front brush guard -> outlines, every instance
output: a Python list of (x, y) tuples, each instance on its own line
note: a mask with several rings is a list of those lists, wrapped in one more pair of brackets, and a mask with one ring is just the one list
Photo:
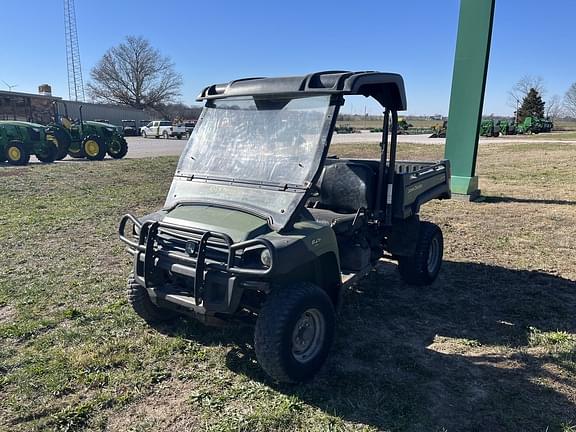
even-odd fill
[[(256, 239), (235, 243), (229, 235), (220, 232), (206, 231), (195, 228), (178, 225), (161, 221), (147, 220), (143, 222), (131, 214), (126, 214), (121, 219), (118, 232), (121, 241), (128, 245), (128, 249), (138, 260), (138, 253), (144, 253), (144, 267), (142, 281), (145, 288), (152, 288), (152, 280), (160, 259), (165, 258), (182, 263), (194, 277), (193, 293), (195, 302), (198, 306), (202, 302), (201, 294), (205, 287), (207, 270), (225, 271), (233, 275), (239, 275), (260, 277), (269, 275), (273, 271), (275, 259), (275, 248), (269, 240), (263, 239)], [(185, 234), (193, 234), (200, 237), (195, 256), (186, 256), (174, 252), (161, 250), (156, 247), (156, 240), (158, 232), (163, 228)], [(236, 265), (236, 252), (255, 246), (262, 246), (268, 249), (272, 259), (271, 265), (264, 269), (248, 269)], [(207, 246), (210, 239), (219, 239), (225, 243), (228, 253), (227, 258), (225, 262), (211, 260), (206, 257)], [(130, 221), (138, 231), (138, 241), (132, 240), (125, 235), (126, 227)]]

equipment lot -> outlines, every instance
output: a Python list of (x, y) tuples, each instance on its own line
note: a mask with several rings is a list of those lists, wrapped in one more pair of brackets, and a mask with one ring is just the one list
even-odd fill
[[(186, 139), (179, 140), (175, 139), (160, 139), (136, 137), (126, 137), (129, 146), (128, 155), (125, 157), (129, 159), (141, 158), (145, 158), (157, 156), (179, 156), (187, 143)], [(573, 133), (568, 133), (565, 132), (527, 137), (523, 136), (515, 136), (495, 138), (480, 138), (481, 144), (506, 144), (538, 141), (540, 143), (555, 143), (559, 141), (572, 144), (576, 144), (576, 140)], [(336, 134), (333, 137), (333, 143), (338, 144), (371, 144), (378, 143), (381, 139), (381, 134), (377, 133), (363, 132), (352, 134), (344, 134), (340, 135)], [(402, 135), (398, 136), (398, 143), (405, 143), (443, 145), (446, 139), (442, 138), (428, 138), (428, 135)], [(33, 156), (30, 161), (37, 161)], [(72, 158), (66, 158), (68, 162)]]
[[(425, 207), (423, 217), (441, 225), (446, 237), (446, 260), (437, 282), (429, 289), (408, 288), (388, 264), (346, 294), (333, 354), (316, 380), (306, 386), (276, 386), (254, 363), (250, 331), (207, 328), (190, 320), (181, 320), (174, 326), (151, 329), (130, 310), (124, 295), (125, 276), (131, 265), (115, 235), (118, 218), (129, 210), (143, 215), (161, 206), (175, 169), (176, 157), (130, 160), (82, 161), (0, 169), (0, 261), (0, 430), (167, 430), (412, 430), (533, 430), (568, 431), (576, 425), (576, 205), (576, 179), (573, 174), (576, 146), (568, 142), (544, 145), (540, 141), (481, 145), (478, 164), (484, 203), (457, 201), (437, 202)], [(444, 148), (439, 144), (400, 146), (398, 158), (413, 159), (440, 158)], [(375, 146), (358, 144), (332, 147), (342, 156), (371, 156)], [(148, 139), (141, 145), (182, 146), (185, 141)], [(130, 156), (136, 146), (130, 138)]]

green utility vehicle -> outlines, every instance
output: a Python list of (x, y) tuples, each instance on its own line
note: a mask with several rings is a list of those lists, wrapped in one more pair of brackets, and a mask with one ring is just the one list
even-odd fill
[[(128, 214), (120, 220), (119, 235), (133, 258), (133, 271), (128, 280), (128, 298), (135, 311), (149, 323), (170, 320), (181, 314), (196, 318), (207, 324), (246, 324), (255, 325), (255, 352), (260, 365), (272, 378), (286, 383), (310, 379), (324, 363), (335, 333), (335, 311), (341, 303), (343, 290), (369, 273), (383, 257), (398, 261), (400, 275), (409, 284), (428, 285), (434, 281), (442, 264), (443, 236), (439, 226), (419, 220), (420, 207), (429, 200), (450, 198), (450, 166), (448, 160), (431, 162), (396, 161), (398, 111), (407, 109), (404, 85), (401, 75), (375, 72), (331, 72), (296, 77), (244, 79), (207, 87), (197, 99), (206, 105), (182, 155), (163, 209), (141, 218)], [(346, 95), (372, 97), (385, 108), (380, 159), (344, 159), (327, 155), (338, 115)]]
[(123, 134), (125, 136), (140, 136), (140, 133), (139, 128), (137, 125), (136, 120), (122, 120), (122, 124)]
[(14, 165), (27, 165), (31, 155), (35, 155), (38, 160), (45, 163), (50, 163), (55, 161), (57, 150), (55, 145), (47, 139), (46, 135), (45, 126), (33, 123), (16, 121), (0, 121), (0, 159)]
[(83, 121), (82, 108), (80, 106), (80, 119), (78, 124), (74, 124), (68, 117), (66, 105), (65, 104), (66, 114), (61, 116), (55, 103), (55, 116), (56, 121), (48, 126), (48, 131), (49, 139), (53, 141), (59, 149), (57, 158), (63, 159), (67, 154), (74, 158), (86, 158), (90, 160), (103, 160), (107, 152), (113, 158), (118, 159), (122, 158), (127, 154), (128, 148), (126, 140), (118, 131), (116, 126), (111, 124), (93, 121)]

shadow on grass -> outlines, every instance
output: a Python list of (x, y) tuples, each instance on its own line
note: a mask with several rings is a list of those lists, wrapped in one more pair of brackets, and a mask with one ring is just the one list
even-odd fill
[(258, 366), (252, 347), (252, 333), (248, 330), (200, 330), (193, 324), (187, 336), (206, 344), (231, 344), (225, 361), (231, 370), (256, 380), (352, 423), (362, 423), (386, 430), (442, 430), (457, 431), (563, 430), (562, 425), (576, 423), (576, 404), (567, 395), (576, 394), (576, 353), (565, 353), (559, 356), (545, 351), (538, 355), (529, 350), (531, 330), (576, 332), (576, 285), (573, 281), (536, 271), (512, 270), (494, 266), (473, 263), (445, 262), (440, 277), (431, 288), (415, 288), (403, 284), (393, 269), (375, 272), (347, 294), (339, 319), (336, 341), (326, 365), (313, 381), (305, 385), (279, 385), (272, 382)]
[(481, 196), (481, 202), (488, 203), (521, 203), (534, 204), (557, 205), (563, 205), (576, 206), (576, 201), (567, 200), (547, 199), (518, 198), (514, 197), (502, 196)]

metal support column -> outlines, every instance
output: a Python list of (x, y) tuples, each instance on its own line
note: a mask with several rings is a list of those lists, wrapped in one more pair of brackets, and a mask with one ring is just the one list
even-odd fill
[(452, 192), (474, 199), (479, 195), (478, 180), (476, 173), (476, 163), (480, 125), (484, 100), (485, 89), (492, 34), (495, 0), (461, 0), (459, 24), (451, 95), (445, 155), (451, 161), (452, 173)]

